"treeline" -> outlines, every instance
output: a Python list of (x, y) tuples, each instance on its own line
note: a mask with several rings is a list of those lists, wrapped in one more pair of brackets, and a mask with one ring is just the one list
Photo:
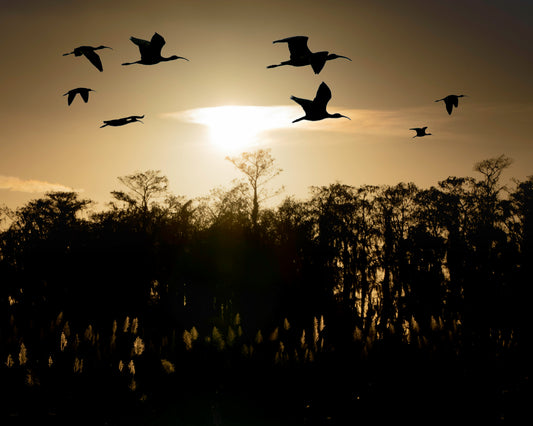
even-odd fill
[[(10, 222), (0, 235), (0, 300), (2, 315), (0, 356), (4, 365), (9, 356), (14, 364), (22, 343), (51, 341), (46, 345), (35, 343), (32, 349), (35, 358), (46, 360), (58, 350), (64, 327), (57, 315), (68, 319), (70, 329), (106, 330), (106, 348), (126, 317), (140, 321), (142, 341), (174, 368), (197, 338), (220, 354), (239, 341), (238, 357), (251, 358), (254, 348), (264, 362), (290, 365), (334, 354), (339, 366), (382, 355), (376, 342), (385, 342), (387, 348), (414, 347), (443, 359), (458, 358), (492, 361), (504, 357), (522, 361), (525, 344), (531, 335), (529, 299), (533, 266), (533, 178), (514, 183), (513, 189), (502, 186), (500, 176), (512, 162), (504, 155), (475, 164), (476, 177), (451, 177), (426, 190), (408, 182), (390, 186), (352, 186), (339, 183), (312, 188), (308, 200), (285, 199), (274, 208), (264, 208), (270, 182), (279, 173), (269, 152), (260, 150), (229, 159), (245, 176), (228, 189), (218, 188), (202, 199), (189, 199), (168, 193), (168, 180), (157, 171), (138, 172), (118, 179), (126, 189), (112, 192), (113, 200), (105, 211), (92, 211), (92, 202), (73, 192), (52, 192), (13, 211), (3, 210)], [(273, 342), (270, 352), (257, 350), (262, 340)], [(120, 362), (128, 362), (127, 349)]]

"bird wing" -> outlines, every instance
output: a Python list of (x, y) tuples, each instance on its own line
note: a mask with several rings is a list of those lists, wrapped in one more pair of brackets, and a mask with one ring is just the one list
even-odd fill
[(145, 40), (134, 37), (130, 37), (130, 40), (135, 44), (140, 47), (143, 46), (148, 46), (150, 45), (150, 41)]
[(87, 89), (83, 89), (85, 90), (79, 90), (79, 92), (81, 96), (85, 103), (87, 103), (89, 98), (89, 90)]
[(85, 49), (83, 53), (88, 60), (101, 72), (103, 71), (103, 68), (101, 60), (98, 54), (93, 51), (95, 50), (89, 49)]
[(68, 93), (68, 105), (70, 106), (72, 102), (75, 97), (77, 92), (72, 90), (64, 94), (67, 95)]
[(319, 74), (320, 72), (323, 68), (325, 64), (327, 59), (328, 54), (327, 50), (322, 52), (311, 53), (311, 65), (313, 70), (315, 74)]
[(160, 51), (165, 44), (166, 42), (164, 38), (159, 34), (158, 33), (154, 33), (154, 35), (153, 35), (150, 43), (151, 45), (155, 50), (156, 47)]
[(289, 98), (297, 103), (303, 108), (306, 113), (307, 116), (308, 112), (312, 110), (313, 101), (306, 99), (295, 97), (296, 96), (291, 96), (291, 98)]
[(283, 39), (275, 41), (272, 43), (287, 42), (290, 54), (291, 59), (296, 59), (304, 57), (311, 55), (311, 51), (309, 49), (307, 45), (308, 37), (306, 36), (293, 36), (295, 37), (290, 37)]
[(452, 97), (453, 105), (456, 107), (458, 107), (458, 97), (456, 96), (454, 96)]
[(130, 38), (134, 43), (138, 45), (140, 52), (141, 56), (141, 60), (145, 60), (149, 62), (153, 61), (153, 59), (159, 57), (162, 48), (166, 43), (163, 37), (155, 32), (150, 41), (143, 40), (132, 37)]
[(102, 121), (108, 125), (115, 126), (120, 126), (128, 123), (128, 118), (126, 117), (127, 118), (122, 118), (107, 120)]
[(332, 97), (330, 88), (325, 84), (327, 83), (322, 82), (318, 89), (315, 97), (313, 101), (315, 103), (321, 106), (325, 111), (327, 104), (331, 98)]
[(133, 37), (129, 37), (131, 41), (138, 46), (141, 56), (141, 60), (146, 60), (153, 57), (154, 55), (153, 51), (154, 47), (150, 41), (145, 40)]
[(446, 100), (445, 101), (446, 109), (449, 115), (451, 115), (453, 108), (454, 103), (452, 99), (448, 97), (444, 99)]

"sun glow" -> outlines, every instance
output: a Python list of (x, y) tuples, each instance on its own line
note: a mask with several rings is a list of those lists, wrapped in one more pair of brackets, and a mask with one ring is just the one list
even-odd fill
[(210, 140), (218, 149), (228, 152), (233, 152), (266, 142), (265, 132), (276, 129), (291, 127), (290, 126), (295, 113), (295, 108), (290, 106), (252, 106), (228, 105), (215, 107), (193, 109), (180, 113), (178, 118), (207, 126), (209, 130)]

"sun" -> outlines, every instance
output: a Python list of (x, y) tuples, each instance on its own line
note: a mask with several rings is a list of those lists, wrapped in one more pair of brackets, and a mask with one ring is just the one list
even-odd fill
[(208, 126), (209, 132), (209, 138), (214, 147), (222, 151), (230, 153), (238, 152), (259, 144), (265, 141), (264, 133), (270, 130), (287, 127), (291, 124), (291, 112), (293, 115), (293, 108), (284, 106), (256, 106), (234, 105), (224, 105), (215, 107), (201, 108), (185, 111), (185, 120)]
[(221, 107), (213, 108), (210, 112), (207, 124), (209, 128), (210, 140), (216, 147), (225, 151), (236, 151), (257, 144), (259, 133), (265, 130), (265, 124), (254, 108), (247, 106), (223, 106)]

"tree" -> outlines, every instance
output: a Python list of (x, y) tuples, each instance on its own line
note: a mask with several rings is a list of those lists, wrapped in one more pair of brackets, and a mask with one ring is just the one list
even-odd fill
[(266, 150), (260, 149), (254, 152), (244, 152), (238, 157), (226, 157), (226, 160), (230, 161), (233, 165), (245, 175), (252, 192), (252, 209), (251, 214), (252, 230), (257, 228), (259, 213), (259, 206), (261, 202), (278, 194), (283, 190), (283, 186), (272, 194), (269, 194), (266, 189), (266, 184), (276, 177), (283, 170), (274, 166), (275, 161), (270, 153), (270, 149)]
[(161, 176), (159, 170), (148, 170), (144, 172), (137, 172), (133, 174), (120, 177), (117, 179), (131, 191), (128, 194), (121, 191), (113, 191), (112, 194), (117, 200), (126, 202), (132, 207), (138, 207), (143, 214), (147, 213), (151, 202), (165, 194), (168, 187), (168, 178), (165, 176)]
[(167, 195), (168, 181), (168, 177), (160, 175), (160, 170), (148, 170), (144, 172), (137, 172), (133, 174), (120, 177), (117, 179), (125, 186), (131, 190), (127, 193), (122, 191), (112, 191), (111, 193), (115, 199), (126, 203), (130, 211), (135, 214), (139, 214), (140, 223), (141, 229), (146, 230), (148, 227), (148, 216), (149, 212), (153, 212), (154, 204), (155, 200), (159, 199)]
[(505, 189), (505, 186), (499, 186), (500, 177), (503, 170), (509, 167), (514, 162), (503, 154), (498, 157), (487, 159), (475, 164), (474, 170), (480, 173), (484, 176), (483, 180), (477, 183), (477, 191), (479, 199), (480, 216), (488, 226), (493, 226), (497, 218), (499, 204), (498, 196), (501, 191)]

